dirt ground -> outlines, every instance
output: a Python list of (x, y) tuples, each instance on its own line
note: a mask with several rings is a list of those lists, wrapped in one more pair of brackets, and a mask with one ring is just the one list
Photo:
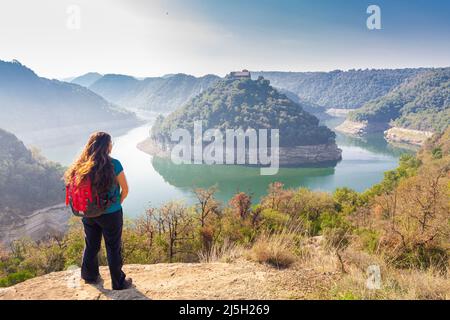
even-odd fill
[(121, 291), (111, 291), (111, 283), (107, 267), (101, 267), (101, 274), (104, 281), (97, 285), (89, 285), (80, 280), (80, 269), (66, 271), (54, 273), (32, 279), (8, 288), (0, 289), (0, 300), (11, 299), (57, 299), (61, 300), (110, 299), (116, 300), (129, 299), (153, 299), (252, 299), (307, 299), (315, 296), (311, 295), (321, 290), (327, 290), (337, 276), (334, 272), (320, 272), (310, 269), (292, 267), (288, 269), (280, 270), (269, 266), (251, 262), (244, 261), (231, 263), (200, 263), (190, 264), (186, 263), (143, 265), (128, 265), (123, 268), (128, 277), (132, 277), (135, 285), (132, 289)]

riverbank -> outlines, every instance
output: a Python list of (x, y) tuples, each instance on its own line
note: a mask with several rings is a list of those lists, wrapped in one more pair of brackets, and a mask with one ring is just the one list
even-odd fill
[(362, 136), (368, 134), (377, 133), (381, 133), (389, 128), (388, 124), (384, 123), (370, 123), (366, 121), (362, 122), (352, 121), (347, 119), (341, 124), (334, 129), (337, 131), (346, 134), (358, 136)]
[[(342, 150), (335, 144), (324, 144), (320, 145), (287, 147), (279, 147), (279, 165), (283, 167), (293, 167), (305, 165), (326, 164), (334, 164), (334, 165), (342, 159)], [(152, 156), (155, 156), (166, 159), (170, 159), (171, 150), (167, 148), (164, 150), (157, 142), (150, 138), (148, 138), (137, 144), (138, 149)], [(249, 152), (247, 148), (245, 152)]]
[(359, 136), (364, 136), (370, 134), (384, 134), (384, 138), (390, 143), (407, 146), (410, 145), (411, 147), (418, 146), (422, 146), (426, 140), (433, 136), (433, 132), (396, 127), (389, 127), (389, 124), (384, 123), (359, 122), (348, 120), (345, 121), (334, 129), (337, 131), (348, 135)]
[(343, 118), (344, 118), (351, 112), (357, 110), (355, 109), (345, 109), (335, 108), (331, 108), (326, 110), (326, 114), (327, 114), (332, 117)]
[(384, 134), (386, 140), (393, 143), (406, 144), (417, 146), (422, 146), (425, 142), (425, 141), (433, 136), (433, 132), (408, 129), (398, 127), (394, 127), (385, 131)]
[[(385, 171), (391, 170), (397, 166), (399, 156), (403, 151), (389, 146), (383, 138), (364, 140), (338, 134), (336, 139), (339, 149), (342, 149), (342, 160), (335, 165), (323, 164), (315, 166), (303, 166), (299, 168), (281, 168), (276, 176), (260, 176), (260, 168), (244, 166), (176, 165), (166, 158), (157, 159), (142, 151), (142, 145), (136, 146), (139, 142), (146, 141), (150, 134), (151, 122), (128, 131), (123, 135), (115, 135), (112, 156), (120, 160), (124, 168), (131, 191), (128, 198), (124, 203), (124, 214), (128, 217), (133, 218), (143, 214), (150, 205), (159, 206), (174, 199), (185, 201), (191, 204), (196, 198), (192, 191), (196, 187), (208, 188), (216, 184), (219, 189), (217, 196), (219, 200), (227, 203), (237, 190), (244, 190), (253, 194), (256, 200), (266, 193), (267, 186), (274, 181), (282, 182), (288, 188), (306, 187), (315, 190), (332, 191), (339, 187), (345, 186), (361, 192), (382, 180)], [(85, 143), (83, 138), (71, 144), (66, 143), (55, 147), (42, 149), (42, 154), (52, 161), (56, 161), (64, 165), (69, 165), (78, 154)], [(327, 123), (332, 127), (342, 120), (337, 118), (332, 124)]]

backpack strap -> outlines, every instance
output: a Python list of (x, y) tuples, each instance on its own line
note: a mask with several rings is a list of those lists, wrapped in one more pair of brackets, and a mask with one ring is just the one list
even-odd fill
[(65, 203), (67, 207), (69, 204), (69, 185), (66, 185), (66, 194)]

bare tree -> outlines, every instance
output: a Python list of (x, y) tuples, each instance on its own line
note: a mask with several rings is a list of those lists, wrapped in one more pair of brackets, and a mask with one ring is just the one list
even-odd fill
[(219, 214), (220, 212), (219, 208), (220, 206), (219, 202), (214, 198), (214, 194), (218, 191), (216, 187), (214, 187), (207, 189), (196, 188), (194, 191), (198, 201), (197, 208), (197, 212), (199, 216), (201, 227), (205, 227), (207, 218), (214, 214)]
[(169, 262), (172, 262), (174, 257), (178, 253), (177, 246), (178, 242), (185, 240), (193, 240), (192, 229), (192, 220), (186, 207), (176, 202), (171, 202), (161, 207), (158, 211), (158, 216), (156, 216), (158, 231), (167, 237)]

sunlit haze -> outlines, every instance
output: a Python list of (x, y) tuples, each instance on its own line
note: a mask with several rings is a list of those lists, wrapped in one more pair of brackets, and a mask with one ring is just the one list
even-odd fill
[[(164, 1), (126, 0), (50, 0), (30, 1), (20, 0), (8, 1), (2, 0), (0, 15), (0, 60), (16, 59), (43, 76), (53, 78), (71, 77), (92, 71), (103, 73), (120, 73), (138, 76), (155, 76), (179, 72), (197, 75), (212, 73), (222, 75), (231, 70), (246, 68), (253, 70), (310, 71), (359, 68), (395, 68), (429, 66), (448, 66), (450, 61), (450, 43), (446, 37), (450, 30), (450, 1), (376, 1), (382, 12), (382, 30), (368, 30), (366, 26), (367, 8), (372, 2), (361, 0), (337, 1), (287, 1), (246, 1), (230, 0), (226, 1), (174, 0)], [(67, 27), (71, 4), (80, 8), (80, 29), (74, 29)]]

